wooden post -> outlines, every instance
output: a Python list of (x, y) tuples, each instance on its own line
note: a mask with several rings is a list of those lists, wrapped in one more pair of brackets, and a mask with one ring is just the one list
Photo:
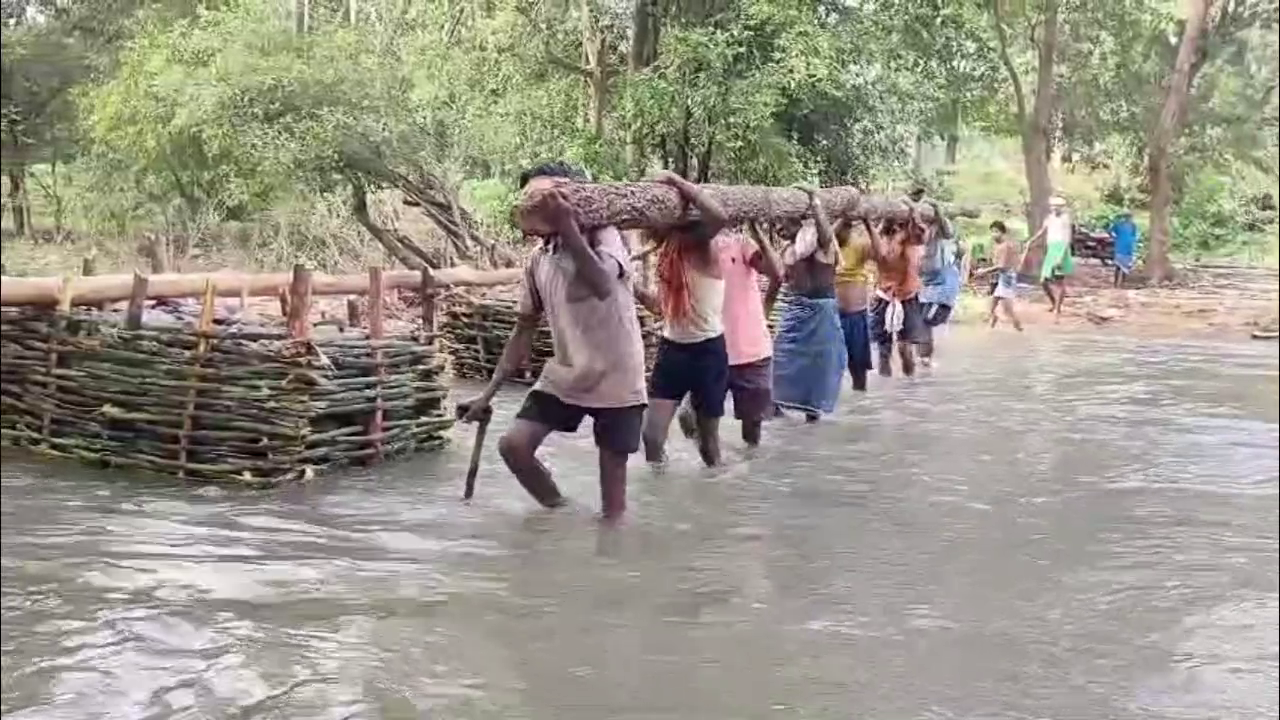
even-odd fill
[(437, 307), (437, 294), (434, 276), (430, 268), (424, 267), (422, 271), (422, 278), (420, 290), (421, 299), (424, 342), (428, 344), (434, 341), (438, 330)]
[(361, 326), (363, 320), (358, 298), (349, 296), (346, 300), (346, 306), (348, 327), (357, 328)]
[(82, 260), (81, 275), (87, 277), (94, 276), (96, 273), (96, 267), (94, 255), (87, 255)]
[(373, 347), (376, 380), (375, 389), (375, 407), (369, 423), (368, 434), (372, 439), (374, 450), (373, 461), (380, 461), (382, 456), (381, 437), (383, 431), (384, 408), (381, 391), (384, 372), (382, 364), (383, 352), (381, 345), (384, 335), (384, 283), (383, 270), (380, 266), (369, 267), (368, 317), (370, 342)]
[(42, 435), (47, 439), (51, 437), (52, 409), (57, 388), (54, 372), (59, 364), (59, 342), (64, 331), (67, 327), (67, 318), (65, 314), (69, 311), (71, 295), (70, 283), (65, 283), (60, 293), (58, 305), (58, 314), (49, 321), (49, 334), (47, 339), (46, 384), (43, 400), (43, 410), (41, 428)]
[(312, 280), (311, 273), (303, 264), (296, 264), (293, 269), (293, 275), (289, 293), (289, 300), (287, 310), (287, 325), (290, 337), (297, 339), (307, 339), (310, 335), (310, 328), (309, 315), (311, 307), (312, 293)]
[(188, 457), (189, 437), (194, 428), (194, 414), (198, 391), (197, 384), (200, 380), (199, 369), (208, 350), (216, 305), (216, 284), (211, 280), (207, 279), (197, 329), (198, 338), (192, 361), (192, 369), (183, 418), (182, 430), (179, 436), (179, 464), (178, 473), (179, 479), (184, 479)]
[(148, 277), (135, 270), (133, 277), (133, 281), (126, 313), (126, 322), (125, 326), (127, 330), (137, 330), (141, 328), (145, 301), (147, 296), (149, 281)]

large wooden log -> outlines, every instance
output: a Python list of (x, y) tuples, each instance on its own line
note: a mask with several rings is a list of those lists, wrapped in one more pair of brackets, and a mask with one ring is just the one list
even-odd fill
[[(69, 295), (71, 305), (91, 305), (128, 300), (134, 283), (134, 275), (102, 275), (90, 277), (0, 277), (0, 306), (55, 306)], [(206, 281), (212, 281), (220, 297), (274, 296), (290, 287), (292, 273), (250, 274), (224, 271), (215, 273), (153, 275), (147, 278), (146, 289), (148, 299), (200, 297)], [(518, 283), (523, 271), (518, 268), (483, 270), (466, 267), (454, 267), (433, 270), (435, 286), (491, 286)], [(364, 295), (370, 290), (368, 274), (335, 276), (317, 273), (312, 276), (312, 295)], [(423, 280), (420, 271), (396, 271), (383, 273), (385, 289), (419, 288)]]
[[(580, 223), (588, 229), (610, 225), (623, 229), (664, 230), (696, 216), (696, 210), (687, 208), (676, 190), (660, 182), (598, 184), (584, 183), (568, 183), (557, 187), (576, 211)], [(752, 220), (759, 221), (799, 219), (806, 216), (809, 204), (806, 193), (798, 189), (761, 186), (701, 185), (702, 189), (719, 203), (733, 225)], [(878, 220), (888, 218), (907, 219), (911, 208), (899, 199), (865, 194), (852, 187), (832, 187), (818, 190), (818, 196), (829, 217)], [(541, 192), (535, 192), (522, 199), (514, 211), (515, 223), (527, 234), (541, 235), (550, 233), (540, 217)], [(927, 222), (933, 222), (933, 209), (922, 205), (920, 217)], [(973, 211), (960, 208), (944, 208), (944, 212), (977, 216)]]

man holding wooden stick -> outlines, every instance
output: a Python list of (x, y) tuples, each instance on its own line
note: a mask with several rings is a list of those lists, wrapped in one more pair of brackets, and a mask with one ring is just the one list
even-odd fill
[(616, 228), (606, 226), (584, 233), (562, 189), (583, 176), (565, 163), (548, 163), (525, 172), (519, 184), (528, 200), (527, 219), (543, 240), (528, 262), (522, 282), (517, 328), (508, 341), (492, 379), (481, 395), (465, 404), (464, 421), (481, 421), (501, 384), (526, 362), (539, 322), (545, 317), (551, 331), (553, 354), (499, 445), (501, 457), (523, 487), (544, 507), (557, 507), (566, 503), (546, 466), (535, 455), (551, 432), (575, 432), (585, 417), (591, 416), (598, 453), (603, 519), (616, 521), (626, 510), (627, 459), (639, 449), (646, 398), (644, 378), (644, 349), (632, 288), (630, 254)]

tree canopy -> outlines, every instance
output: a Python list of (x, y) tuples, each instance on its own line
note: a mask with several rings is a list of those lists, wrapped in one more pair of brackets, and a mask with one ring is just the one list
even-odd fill
[[(597, 179), (634, 179), (664, 167), (704, 182), (781, 185), (796, 182), (885, 187), (922, 174), (921, 146), (942, 143), (946, 164), (954, 163), (964, 137), (980, 134), (1021, 138), (1030, 218), (1048, 195), (1053, 164), (1083, 163), (1116, 169), (1117, 189), (1096, 201), (1141, 206), (1147, 202), (1147, 161), (1187, 19), (1169, 0), (961, 0), (832, 2), (793, 0), (493, 0), (489, 2), (373, 0), (6, 0), (3, 7), (3, 157), (12, 230), (28, 232), (32, 187), (77, 211), (98, 233), (123, 235), (146, 229), (197, 240), (224, 223), (258, 223), (288, 207), (314, 217), (318, 208), (374, 235), (402, 262), (432, 262), (367, 205), (369, 191), (399, 189), (450, 239), (450, 253), (493, 253), (492, 241), (510, 232), (505, 214), (518, 172), (537, 161), (560, 157), (583, 166)], [(1208, 22), (1192, 65), (1186, 108), (1171, 142), (1174, 224), (1199, 172), (1277, 174), (1275, 1), (1194, 0), (1208, 4)]]

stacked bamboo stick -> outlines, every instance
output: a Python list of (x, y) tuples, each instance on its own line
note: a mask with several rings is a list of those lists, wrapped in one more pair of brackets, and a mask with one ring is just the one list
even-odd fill
[[(452, 365), (452, 376), (463, 379), (487, 379), (491, 377), (501, 356), (505, 343), (514, 331), (518, 317), (516, 302), (511, 297), (499, 296), (480, 297), (456, 295), (442, 309), (441, 335)], [(537, 331), (530, 356), (523, 367), (511, 378), (511, 382), (529, 384), (536, 382), (546, 361), (554, 354), (549, 329), (544, 322)], [(655, 318), (643, 309), (639, 314), (646, 352), (646, 366), (651, 368), (659, 334), (659, 327)]]
[[(313, 339), (306, 318), (310, 278), (304, 269), (296, 269), (287, 304), (288, 328), (217, 329), (211, 324), (216, 288), (208, 282), (200, 319), (194, 328), (142, 328), (134, 312), (124, 328), (107, 316), (86, 310), (5, 309), (0, 316), (0, 441), (99, 465), (153, 471), (193, 481), (267, 485), (308, 478), (319, 469), (439, 447), (454, 420), (445, 407), (447, 392), (434, 329), (432, 289), (424, 283), (424, 324), (419, 331), (384, 338), (380, 302), (371, 302), (369, 329)], [(382, 273), (370, 271), (371, 299), (382, 297)]]

